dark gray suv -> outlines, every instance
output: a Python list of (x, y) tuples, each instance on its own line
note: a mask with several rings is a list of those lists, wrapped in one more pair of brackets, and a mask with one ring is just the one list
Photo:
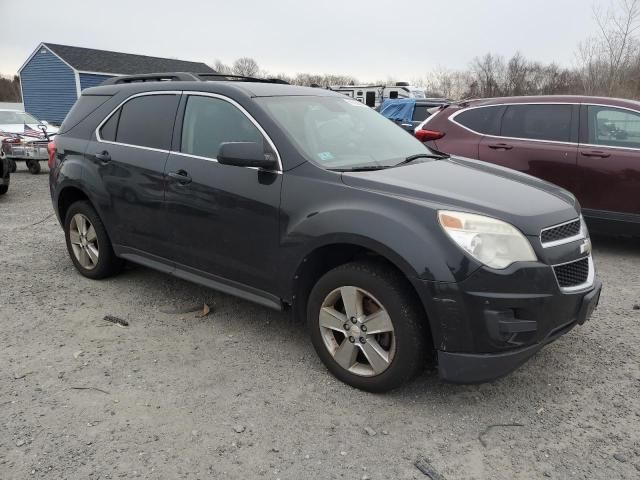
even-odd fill
[(53, 206), (64, 229), (70, 258), (82, 275), (98, 279), (117, 273), (125, 259), (280, 310), (287, 310), (308, 324), (312, 344), (329, 370), (345, 383), (370, 391), (384, 391), (398, 386), (420, 372), (427, 361), (435, 361), (442, 379), (458, 382), (486, 381), (508, 373), (545, 345), (588, 319), (598, 301), (601, 286), (594, 272), (588, 233), (573, 195), (553, 185), (505, 168), (435, 153), (387, 119), (362, 104), (337, 93), (248, 78), (180, 73), (120, 78), (83, 92), (50, 148), (50, 183)]

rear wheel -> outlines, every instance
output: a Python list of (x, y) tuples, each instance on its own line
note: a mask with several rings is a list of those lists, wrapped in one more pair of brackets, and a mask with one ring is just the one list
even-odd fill
[(15, 173), (17, 169), (17, 165), (15, 160), (11, 159), (9, 159), (9, 169), (10, 173)]
[(88, 201), (80, 201), (71, 205), (66, 215), (64, 227), (68, 252), (75, 266), (81, 274), (89, 278), (98, 279), (110, 276), (118, 272), (122, 266), (122, 260), (116, 257), (103, 224), (97, 213)]
[(4, 185), (0, 186), (0, 195), (3, 195), (7, 193), (8, 191), (9, 186), (7, 185)]
[(329, 370), (340, 380), (354, 387), (373, 392), (383, 392), (398, 387), (419, 373), (425, 365), (429, 346), (424, 326), (426, 319), (422, 310), (410, 292), (411, 287), (402, 275), (390, 267), (373, 262), (353, 262), (336, 268), (325, 274), (314, 287), (309, 297), (307, 319), (313, 344), (318, 354)]
[(41, 170), (41, 167), (39, 161), (29, 160), (28, 159), (27, 164), (28, 169), (31, 174), (39, 174)]

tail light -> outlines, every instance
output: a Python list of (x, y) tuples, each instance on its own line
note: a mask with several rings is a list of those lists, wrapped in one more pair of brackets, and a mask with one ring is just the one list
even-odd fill
[(47, 145), (48, 159), (48, 165), (49, 169), (53, 169), (55, 163), (56, 149), (55, 141), (51, 140)]
[(445, 133), (439, 131), (427, 130), (420, 129), (415, 131), (416, 138), (422, 142), (432, 141), (440, 139), (444, 137)]

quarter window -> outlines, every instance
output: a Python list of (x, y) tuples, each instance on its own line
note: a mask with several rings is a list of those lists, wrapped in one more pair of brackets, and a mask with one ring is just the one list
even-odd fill
[(634, 148), (640, 148), (640, 113), (638, 113), (627, 110), (601, 106), (588, 106), (589, 144), (608, 146)]
[(454, 120), (458, 123), (478, 133), (489, 135), (498, 135), (500, 130), (500, 122), (503, 110), (503, 107), (496, 106), (494, 107), (487, 107), (473, 108), (462, 112), (457, 115)]
[(536, 104), (537, 105), (514, 105), (508, 106), (502, 120), (501, 136), (517, 138), (554, 141), (569, 142), (571, 134), (572, 105)]
[(119, 118), (121, 109), (118, 109), (103, 125), (100, 131), (100, 136), (102, 140), (115, 142), (118, 123)]
[(185, 111), (182, 130), (181, 152), (194, 155), (216, 159), (221, 144), (225, 142), (257, 142), (264, 148), (265, 144), (263, 136), (253, 123), (240, 110), (230, 103), (221, 99), (201, 96), (191, 96), (188, 100)]
[(115, 112), (101, 128), (100, 133), (102, 139), (132, 145), (166, 150), (170, 150), (174, 121), (179, 99), (179, 95), (171, 94), (162, 94), (158, 95), (147, 95), (133, 98), (125, 103), (119, 110)]

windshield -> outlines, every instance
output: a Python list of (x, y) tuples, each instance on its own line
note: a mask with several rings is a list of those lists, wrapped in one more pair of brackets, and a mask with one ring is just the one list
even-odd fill
[(355, 100), (336, 97), (290, 96), (288, 97), (266, 97), (258, 99), (279, 125), (289, 134), (308, 160), (328, 169), (345, 169), (369, 167), (389, 167), (397, 164), (409, 156), (419, 154), (431, 154), (430, 150), (410, 134), (367, 106)]
[(34, 117), (29, 114), (24, 112), (14, 111), (0, 111), (0, 124), (39, 124), (40, 122)]

